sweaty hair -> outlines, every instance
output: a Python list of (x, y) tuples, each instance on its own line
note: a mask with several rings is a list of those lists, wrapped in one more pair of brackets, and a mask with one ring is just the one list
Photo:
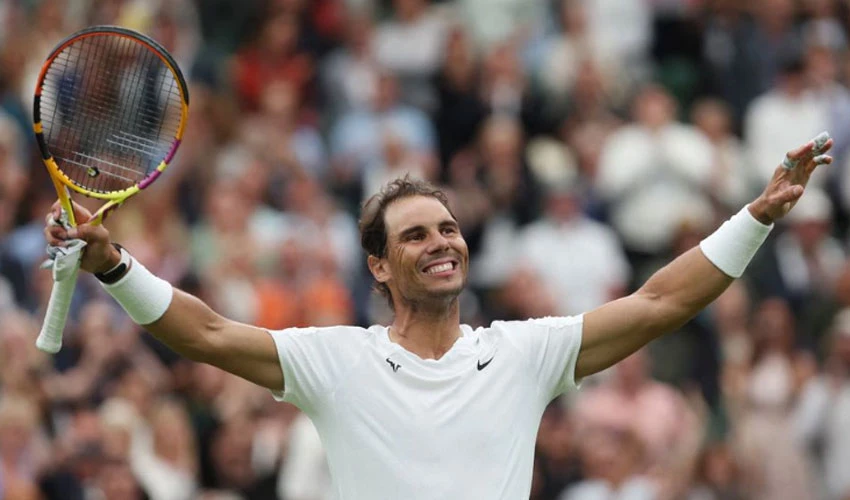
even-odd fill
[[(416, 196), (423, 196), (435, 198), (443, 204), (452, 216), (456, 218), (449, 205), (447, 196), (442, 190), (428, 182), (405, 175), (390, 182), (383, 186), (380, 192), (372, 196), (363, 204), (359, 224), (361, 246), (367, 255), (383, 258), (387, 256), (387, 244), (388, 238), (385, 217), (387, 207), (398, 200)], [(393, 307), (391, 292), (385, 283), (375, 283), (374, 288), (386, 298), (391, 308)]]

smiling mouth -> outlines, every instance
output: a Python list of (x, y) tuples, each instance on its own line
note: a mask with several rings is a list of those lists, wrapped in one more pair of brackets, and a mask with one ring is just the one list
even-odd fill
[(427, 275), (437, 275), (449, 272), (456, 270), (458, 266), (458, 262), (454, 261), (450, 261), (448, 262), (442, 262), (444, 263), (430, 265), (423, 269), (423, 273)]

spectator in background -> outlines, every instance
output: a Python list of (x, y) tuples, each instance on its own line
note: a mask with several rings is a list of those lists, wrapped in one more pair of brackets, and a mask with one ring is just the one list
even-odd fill
[[(764, 155), (780, 155), (803, 137), (808, 137), (826, 129), (829, 125), (827, 110), (810, 89), (806, 77), (806, 62), (799, 46), (794, 46), (778, 53), (777, 85), (757, 98), (748, 106), (744, 120), (744, 137), (748, 149), (749, 161), (753, 164), (761, 182), (765, 182), (772, 174), (775, 165), (766, 161)], [(811, 185), (822, 187), (827, 176), (827, 172), (821, 172), (811, 178)], [(793, 116), (794, 120), (783, 120), (788, 116)], [(782, 3), (787, 0), (774, 0)]]
[(264, 87), (269, 83), (280, 79), (290, 82), (300, 97), (305, 98), (308, 84), (313, 80), (313, 62), (309, 54), (301, 51), (298, 45), (300, 29), (297, 17), (290, 11), (283, 9), (277, 12), (273, 12), (263, 20), (257, 31), (256, 38), (252, 45), (241, 50), (233, 61), (233, 82), (237, 95), (240, 108), (246, 111), (254, 111), (259, 109)]
[(676, 119), (677, 107), (671, 96), (660, 86), (647, 86), (635, 97), (632, 112), (635, 122), (619, 129), (608, 138), (601, 153), (596, 181), (596, 189), (610, 206), (612, 223), (629, 251), (644, 255), (659, 255), (670, 249), (676, 229), (683, 221), (690, 219), (701, 220), (712, 211), (706, 192), (712, 176), (712, 145), (704, 135), (692, 126), (679, 123)]
[(412, 150), (420, 154), (432, 154), (436, 150), (434, 126), (422, 110), (404, 103), (400, 100), (398, 82), (394, 75), (388, 72), (382, 72), (379, 77), (376, 89), (369, 107), (365, 109), (354, 109), (340, 117), (332, 126), (329, 133), (331, 181), (337, 191), (346, 198), (352, 209), (358, 205), (362, 199), (362, 175), (369, 165), (379, 162), (382, 154), (382, 134), (385, 129), (390, 129), (405, 141)]
[(326, 113), (332, 118), (336, 118), (350, 111), (368, 109), (373, 101), (378, 85), (381, 67), (375, 56), (373, 23), (370, 13), (350, 9), (347, 14), (347, 19), (342, 46), (334, 51), (321, 62), (320, 77), (327, 105)]
[(623, 429), (599, 427), (588, 431), (581, 437), (581, 460), (584, 479), (576, 484), (568, 487), (557, 499), (562, 500), (602, 500), (608, 498), (626, 498), (632, 500), (647, 500), (660, 498), (660, 490), (646, 474), (644, 450), (642, 443), (632, 429)]
[(291, 500), (330, 500), (332, 496), (332, 487), (325, 452), (318, 433), (309, 418), (300, 412), (292, 427), (288, 450), (281, 464), (281, 470), (278, 477), (277, 490), (278, 498), (283, 498)]
[(427, 111), (434, 110), (435, 98), (430, 79), (437, 73), (445, 48), (445, 42), (448, 29), (447, 20), (435, 12), (426, 0), (392, 0), (393, 17), (378, 27), (374, 41), (375, 58), (381, 67), (394, 73), (399, 79), (401, 95), (405, 101)]
[(693, 446), (689, 439), (700, 434), (697, 415), (681, 393), (672, 387), (652, 380), (650, 373), (650, 359), (645, 348), (615, 365), (612, 376), (598, 385), (583, 391), (576, 396), (573, 416), (576, 420), (576, 432), (581, 435), (595, 431), (615, 430), (626, 433), (633, 433), (643, 457), (642, 462), (648, 467), (668, 467), (686, 454), (685, 447)]
[(826, 497), (830, 500), (843, 500), (850, 496), (850, 471), (847, 466), (850, 461), (850, 433), (846, 432), (850, 424), (850, 309), (845, 309), (836, 314), (826, 342), (827, 350), (823, 369), (814, 377), (804, 383), (794, 415), (794, 428), (806, 447), (817, 459), (819, 478)]
[(816, 315), (821, 314), (819, 304), (831, 300), (838, 279), (844, 266), (846, 255), (843, 243), (831, 235), (833, 209), (831, 201), (823, 191), (811, 188), (798, 204), (799, 211), (785, 221), (786, 230), (777, 236), (754, 263), (750, 282), (759, 299), (775, 296), (782, 297), (788, 301), (800, 323), (804, 344), (812, 348), (821, 332), (815, 331), (814, 326), (822, 323)]
[(244, 142), (252, 148), (255, 155), (268, 163), (275, 171), (275, 176), (283, 179), (304, 173), (317, 180), (324, 180), (327, 175), (327, 160), (324, 142), (317, 129), (303, 110), (299, 93), (291, 82), (284, 80), (276, 80), (267, 83), (262, 92), (258, 112), (242, 120), (239, 126)]
[[(490, 204), (489, 216), (481, 221), (483, 226), (473, 229), (473, 237), (468, 243), (472, 257), (471, 266), (477, 269), (470, 274), (480, 287), (486, 288), (499, 285), (511, 270), (503, 264), (515, 258), (515, 239), (519, 229), (537, 217), (539, 208), (533, 200), (539, 200), (540, 186), (531, 173), (524, 156), (525, 137), (520, 122), (512, 115), (499, 114), (491, 116), (483, 125), (478, 143), (476, 178), (482, 185)], [(475, 233), (480, 231), (480, 240), (476, 242)]]
[(448, 172), (451, 164), (459, 153), (466, 151), (473, 142), (481, 124), (488, 114), (488, 108), (479, 92), (480, 74), (479, 61), (469, 35), (463, 26), (455, 26), (447, 36), (446, 49), (441, 69), (434, 80), (438, 101), (434, 119), (439, 147), (439, 158), (442, 170), (441, 180), (448, 181), (450, 176)]
[(742, 467), (745, 496), (754, 500), (783, 498), (802, 499), (816, 498), (816, 489), (812, 470), (804, 451), (799, 445), (793, 433), (792, 409), (799, 390), (812, 374), (813, 365), (811, 356), (795, 347), (795, 322), (788, 303), (778, 297), (761, 302), (754, 313), (753, 326), (754, 349), (752, 359), (747, 369), (736, 373), (728, 373), (724, 380), (725, 404), (732, 420), (733, 429), (731, 439), (736, 459)]
[(515, 260), (529, 265), (539, 274), (552, 296), (557, 299), (556, 315), (566, 316), (593, 309), (624, 294), (630, 277), (630, 270), (617, 235), (611, 228), (592, 220), (582, 213), (576, 186), (564, 185), (546, 187), (544, 214), (542, 218), (524, 228), (519, 235)]
[(544, 50), (538, 77), (548, 98), (562, 104), (569, 98), (582, 71), (582, 63), (593, 59), (596, 54), (592, 52), (595, 46), (590, 38), (587, 15), (588, 8), (584, 0), (561, 0), (558, 5), (559, 23), (560, 32), (549, 39)]
[(154, 403), (147, 421), (140, 421), (132, 432), (132, 441), (129, 457), (130, 468), (151, 500), (188, 500), (196, 497), (198, 465), (198, 455), (187, 413), (180, 402), (163, 400)]
[(711, 179), (706, 190), (722, 213), (730, 213), (750, 199), (757, 190), (756, 185), (758, 178), (746, 156), (743, 145), (738, 137), (734, 135), (732, 110), (724, 101), (707, 98), (696, 102), (691, 111), (691, 123), (708, 138), (712, 146), (712, 158)]

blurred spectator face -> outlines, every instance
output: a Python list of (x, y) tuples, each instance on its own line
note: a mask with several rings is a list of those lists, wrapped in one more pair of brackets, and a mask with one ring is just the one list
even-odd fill
[(371, 46), (373, 30), (373, 25), (372, 18), (367, 14), (353, 12), (348, 17), (346, 26), (347, 30), (346, 35), (346, 43), (350, 51), (356, 54), (371, 54)]
[(572, 187), (563, 187), (561, 188), (552, 188), (552, 191), (548, 194), (546, 206), (546, 212), (547, 216), (554, 220), (564, 222), (570, 221), (581, 213), (579, 201)]
[(676, 106), (674, 101), (670, 95), (662, 88), (657, 86), (650, 86), (640, 92), (636, 98), (633, 107), (634, 118), (642, 125), (654, 130), (662, 127), (670, 123), (674, 119), (676, 112)]
[(384, 130), (382, 145), (384, 160), (389, 168), (400, 167), (404, 166), (404, 162), (408, 155), (408, 148), (405, 140), (392, 130), (388, 128)]
[(286, 12), (282, 12), (275, 15), (267, 20), (263, 27), (259, 42), (261, 51), (273, 56), (281, 56), (291, 54), (295, 49), (299, 34), (299, 28), (297, 20), (294, 16)]
[(482, 155), (488, 164), (518, 164), (522, 144), (522, 131), (520, 125), (514, 118), (503, 115), (490, 117), (484, 125), (482, 140)]
[(540, 430), (538, 434), (538, 450), (549, 459), (557, 461), (566, 460), (570, 458), (575, 452), (574, 445), (574, 434), (572, 425), (570, 420), (564, 412), (560, 410), (548, 410), (541, 422)]
[(97, 483), (103, 500), (142, 500), (142, 491), (131, 470), (128, 463), (123, 460), (111, 459), (106, 461), (99, 474), (97, 479)]
[(236, 185), (226, 180), (215, 182), (215, 186), (210, 188), (210, 192), (215, 194), (207, 199), (208, 206), (207, 213), (212, 226), (225, 233), (242, 231), (245, 227), (250, 214), (250, 210)]
[(264, 87), (261, 99), (261, 111), (270, 117), (285, 121), (291, 121), (297, 116), (298, 106), (298, 93), (294, 85), (287, 80), (279, 79), (269, 83)]
[(0, 397), (0, 463), (5, 462), (14, 464), (23, 458), (30, 443), (31, 437), (38, 418), (37, 408), (31, 401), (21, 396), (8, 394)]
[(253, 427), (250, 422), (235, 418), (222, 426), (214, 438), (211, 451), (213, 465), (218, 477), (223, 484), (230, 487), (242, 488), (250, 485), (254, 479), (254, 475), (251, 465), (251, 455), (253, 432)]
[(707, 447), (702, 458), (702, 468), (701, 472), (706, 483), (718, 489), (727, 489), (732, 485), (736, 478), (736, 467), (730, 452), (725, 444), (721, 443)]
[(185, 410), (176, 402), (168, 401), (160, 403), (155, 409), (151, 418), (151, 423), (153, 431), (154, 449), (158, 456), (175, 465), (183, 465), (183, 459), (194, 454), (194, 445), (192, 433)]
[(757, 0), (754, 4), (754, 13), (761, 22), (763, 26), (770, 30), (779, 30), (787, 28), (793, 18), (794, 12), (794, 7), (793, 0)]
[(425, 6), (425, 2), (422, 0), (393, 0), (393, 7), (396, 17), (403, 22), (410, 22), (414, 21), (423, 13)]
[(828, 236), (831, 230), (831, 225), (830, 221), (822, 220), (805, 220), (794, 223), (792, 228), (805, 253), (813, 253), (818, 248), (820, 243)]
[(641, 349), (630, 356), (619, 362), (616, 366), (616, 381), (623, 390), (631, 392), (638, 389), (646, 380), (649, 369), (649, 359), (645, 349)]
[(476, 63), (471, 45), (471, 40), (465, 31), (461, 28), (457, 28), (450, 33), (447, 39), (444, 63), (444, 73), (453, 84), (460, 88), (467, 88), (474, 83)]
[(633, 432), (626, 430), (603, 428), (598, 428), (592, 430), (582, 437), (582, 463), (586, 476), (594, 478), (600, 478), (615, 482), (622, 481), (638, 472), (642, 454), (642, 446), (638, 438)]
[(824, 18), (834, 16), (835, 12), (836, 2), (833, 0), (803, 0), (802, 4), (805, 10), (814, 18)]
[(806, 59), (807, 71), (807, 77), (816, 85), (824, 85), (836, 81), (839, 74), (839, 70), (836, 57), (828, 47), (816, 46), (809, 49)]
[(485, 69), (489, 80), (503, 82), (513, 82), (518, 79), (522, 79), (523, 74), (516, 47), (511, 42), (504, 42), (494, 47), (487, 55), (485, 62)]
[(793, 346), (794, 332), (794, 323), (792, 313), (788, 304), (785, 300), (778, 298), (770, 298), (761, 302), (755, 310), (753, 320), (753, 333), (758, 346), (762, 352), (775, 352), (788, 353)]
[(399, 94), (397, 82), (395, 76), (388, 72), (384, 72), (379, 76), (375, 96), (375, 109), (378, 111), (386, 111), (392, 109), (397, 103)]
[(585, 33), (587, 29), (587, 10), (583, 0), (563, 0), (561, 6), (560, 12), (561, 20), (564, 32), (573, 35), (580, 35)]
[(692, 113), (692, 123), (699, 129), (713, 142), (717, 143), (728, 137), (731, 132), (731, 113), (729, 108), (722, 101), (711, 99), (706, 99), (695, 104)]

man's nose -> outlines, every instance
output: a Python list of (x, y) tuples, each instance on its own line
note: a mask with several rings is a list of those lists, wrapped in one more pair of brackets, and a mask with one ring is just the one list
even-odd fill
[(434, 235), (431, 239), (431, 244), (429, 247), (429, 252), (433, 253), (446, 250), (449, 248), (449, 240), (443, 234), (438, 231)]

